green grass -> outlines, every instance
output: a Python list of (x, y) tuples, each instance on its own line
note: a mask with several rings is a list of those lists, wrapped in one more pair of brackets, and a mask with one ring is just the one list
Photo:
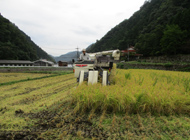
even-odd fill
[[(130, 62), (126, 62), (118, 63), (117, 66), (118, 68), (123, 69), (140, 69), (135, 67), (141, 66), (145, 67), (147, 69), (151, 68), (152, 69), (161, 69), (159, 68), (163, 69), (164, 66), (166, 68), (164, 69), (169, 69), (175, 71), (179, 71), (190, 72), (190, 63), (176, 62), (159, 63), (156, 63), (141, 61), (128, 61)], [(177, 67), (174, 69), (172, 68)]]
[(54, 74), (61, 75), (73, 73), (73, 71), (26, 71), (23, 73), (31, 73), (44, 74)]
[(184, 62), (170, 62), (160, 63), (148, 62), (141, 60), (137, 61), (127, 61), (124, 63), (131, 64), (142, 64), (147, 65), (145, 64), (150, 65), (161, 65), (166, 66), (177, 65), (175, 64), (180, 65), (178, 64), (183, 65), (189, 65), (190, 63)]

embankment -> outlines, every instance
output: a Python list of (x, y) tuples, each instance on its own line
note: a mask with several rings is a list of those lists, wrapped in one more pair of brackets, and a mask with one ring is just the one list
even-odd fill
[(73, 68), (71, 67), (0, 67), (0, 72), (25, 72), (40, 71), (72, 71)]
[(164, 70), (179, 71), (190, 71), (190, 64), (173, 64), (167, 63), (163, 64), (165, 63), (162, 64), (152, 63), (153, 64), (149, 63), (135, 63), (133, 64), (125, 62), (123, 63), (118, 63), (117, 66), (118, 68), (123, 69), (149, 69)]

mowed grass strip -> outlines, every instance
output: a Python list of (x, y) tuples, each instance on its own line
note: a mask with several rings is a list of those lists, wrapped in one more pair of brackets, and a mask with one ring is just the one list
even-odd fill
[[(28, 81), (23, 83), (17, 83), (13, 85), (8, 85), (1, 91), (0, 92), (0, 96), (2, 93), (5, 97), (6, 94), (11, 95), (10, 91), (14, 95), (12, 96), (3, 100), (1, 100), (0, 109), (0, 120), (1, 124), (0, 126), (0, 130), (21, 130), (25, 128), (26, 126), (30, 126), (34, 125), (34, 121), (28, 118), (20, 117), (18, 116), (20, 115), (15, 112), (23, 113), (38, 112), (47, 108), (58, 102), (61, 102), (67, 96), (68, 92), (69, 89), (74, 87), (75, 85), (76, 87), (76, 80), (73, 75), (74, 74), (67, 74), (69, 75), (65, 75), (54, 77), (46, 78), (46, 80), (44, 79), (32, 81)], [(34, 89), (29, 92), (27, 88), (32, 88), (31, 87)], [(13, 88), (15, 90), (8, 90), (6, 89), (11, 89)], [(22, 93), (25, 92), (25, 94), (20, 94), (18, 93)], [(55, 83), (53, 84), (50, 83)]]
[(72, 80), (68, 80), (70, 81), (64, 82), (62, 81), (58, 83), (56, 83), (52, 85), (43, 87), (39, 89), (33, 90), (32, 91), (27, 93), (28, 94), (23, 94), (19, 96), (15, 96), (8, 99), (6, 100), (11, 100), (11, 105), (15, 105), (30, 104), (36, 101), (44, 98), (48, 98), (49, 96), (54, 95), (58, 93), (63, 90), (68, 88), (70, 84), (76, 83), (76, 82)]
[(6, 83), (14, 81), (18, 81), (22, 80), (37, 78), (46, 76), (50, 76), (52, 74), (46, 74), (40, 73), (42, 74), (28, 73), (0, 73), (0, 84)]
[[(5, 78), (5, 82), (1, 83), (0, 82), (0, 86), (9, 85), (15, 84), (16, 83), (28, 81), (41, 79), (46, 78), (53, 77), (61, 75), (64, 75), (72, 73), (71, 71), (55, 72), (47, 72), (43, 71), (45, 72), (40, 72), (24, 73), (18, 73), (18, 75), (15, 73), (10, 74), (10, 77), (9, 74), (5, 75), (7, 74), (3, 75), (2, 73), (2, 77), (8, 77), (10, 78)], [(12, 76), (16, 77), (18, 78), (12, 78)], [(17, 76), (19, 75), (20, 77)], [(26, 76), (27, 74), (27, 78)]]
[[(0, 101), (10, 97), (16, 96), (29, 93), (33, 91), (34, 90), (35, 90), (39, 89), (43, 87), (47, 87), (58, 83), (63, 82), (74, 78), (70, 75), (68, 75), (70, 74), (62, 76), (65, 78), (54, 77), (50, 77), (47, 79), (41, 79), (32, 81), (26, 81), (23, 83), (19, 83), (12, 85), (2, 86), (0, 92)], [(27, 84), (27, 82), (31, 83), (29, 84)]]
[(150, 112), (153, 114), (166, 114), (164, 115), (173, 114), (190, 114), (190, 73), (186, 72), (161, 71), (157, 70), (141, 70), (133, 69), (125, 70), (117, 69), (114, 74), (115, 76), (115, 81), (113, 85), (107, 86), (102, 86), (101, 84), (91, 85), (89, 86), (85, 83), (80, 86), (75, 90), (73, 90), (73, 101), (76, 106), (75, 110), (80, 112), (85, 110), (88, 111), (94, 110), (98, 112), (100, 111), (102, 112), (106, 110), (108, 112), (137, 113), (143, 113)]

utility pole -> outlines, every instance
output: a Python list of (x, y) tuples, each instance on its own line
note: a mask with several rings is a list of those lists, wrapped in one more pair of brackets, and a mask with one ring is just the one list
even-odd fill
[(128, 62), (129, 60), (129, 43), (128, 45)]
[(76, 49), (77, 49), (77, 60), (79, 57), (79, 50), (78, 45)]

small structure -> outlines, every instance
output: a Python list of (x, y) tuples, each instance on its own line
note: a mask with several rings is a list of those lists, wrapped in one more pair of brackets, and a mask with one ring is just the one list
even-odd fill
[(128, 61), (130, 56), (130, 60), (134, 60), (138, 59), (142, 56), (144, 55), (142, 54), (137, 54), (134, 46), (129, 47), (128, 49), (120, 51), (122, 52), (122, 56), (129, 58), (128, 59)]
[(68, 62), (60, 61), (58, 61), (58, 66), (68, 66)]
[(34, 63), (30, 61), (22, 60), (0, 60), (0, 66), (11, 67), (15, 67), (15, 66), (19, 67), (20, 65), (20, 67), (25, 66), (34, 66)]
[(48, 61), (45, 59), (39, 59), (41, 60), (34, 61), (34, 66), (53, 66), (55, 64), (53, 62), (49, 61)]
[(120, 51), (124, 54), (123, 55), (130, 53), (131, 54), (136, 54), (136, 51), (134, 47), (132, 46), (128, 48), (128, 49)]

